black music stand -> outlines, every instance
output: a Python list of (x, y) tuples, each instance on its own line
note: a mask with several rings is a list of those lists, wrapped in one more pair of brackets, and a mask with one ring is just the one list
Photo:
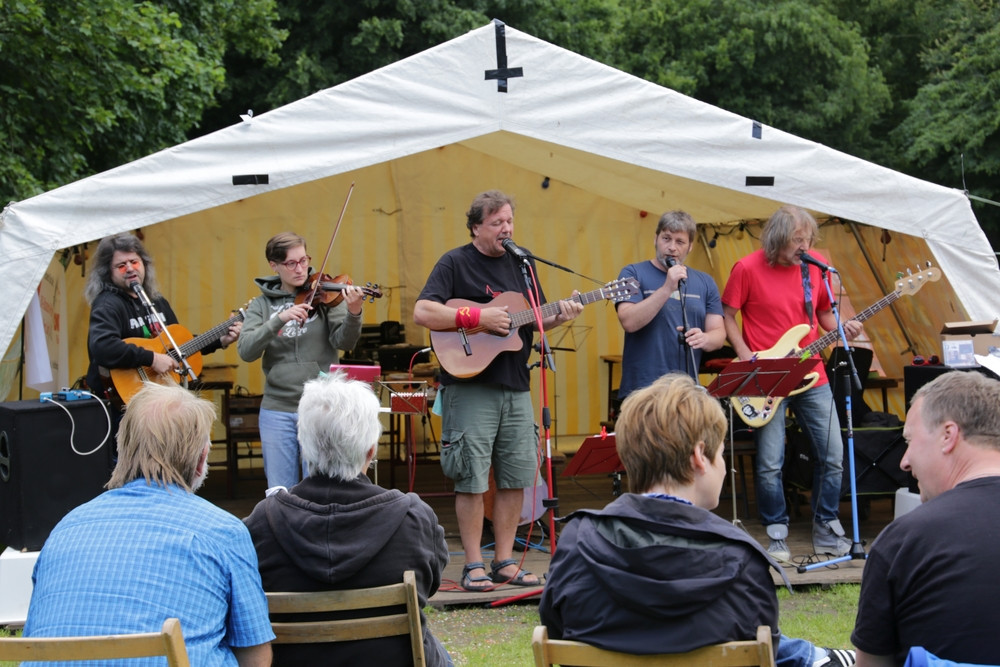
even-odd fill
[(612, 494), (616, 497), (621, 494), (621, 473), (625, 470), (617, 453), (615, 433), (601, 433), (584, 439), (578, 451), (560, 475), (569, 477), (588, 474), (609, 474), (613, 481)]
[[(802, 358), (796, 357), (784, 357), (782, 358), (753, 359), (748, 361), (734, 361), (724, 368), (707, 389), (710, 394), (718, 398), (738, 398), (755, 397), (778, 398), (786, 397), (803, 383), (806, 375), (815, 369), (821, 360), (819, 357)], [(730, 426), (730, 481), (732, 492), (733, 516), (733, 525), (743, 527), (737, 515), (736, 486), (736, 464), (733, 428), (732, 402), (730, 402), (729, 422)], [(744, 403), (742, 411), (751, 410), (755, 413), (749, 416), (757, 416), (756, 408)], [(773, 407), (769, 404), (764, 408), (763, 417), (767, 415)]]

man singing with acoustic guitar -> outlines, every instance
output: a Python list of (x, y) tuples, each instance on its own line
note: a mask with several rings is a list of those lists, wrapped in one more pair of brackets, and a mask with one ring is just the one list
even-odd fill
[[(457, 515), (465, 559), (460, 586), (469, 591), (484, 590), (503, 583), (525, 586), (541, 585), (538, 577), (521, 569), (511, 556), (525, 489), (535, 486), (538, 467), (538, 437), (533, 414), (528, 366), (534, 327), (529, 324), (518, 326), (508, 305), (487, 305), (505, 293), (525, 295), (528, 291), (517, 260), (507, 256), (503, 241), (512, 244), (514, 203), (509, 196), (495, 189), (476, 195), (466, 216), (472, 242), (444, 254), (435, 265), (414, 307), (414, 322), (435, 331), (477, 331), (496, 334), (465, 342), (469, 370), (442, 369), (442, 469), (455, 483)], [(491, 464), (497, 489), (494, 505), (495, 558), (488, 574), (481, 553), (485, 493)], [(584, 303), (574, 299), (561, 301), (543, 321), (544, 329), (570, 321), (580, 314)], [(515, 331), (521, 345), (496, 353), (487, 339), (509, 341)], [(446, 305), (453, 298), (467, 301), (462, 306)], [(478, 369), (475, 360), (485, 353), (485, 360)], [(539, 288), (539, 304), (545, 301)]]
[[(771, 350), (788, 330), (797, 325), (808, 324), (808, 332), (797, 343), (800, 348), (820, 338), (819, 325), (828, 332), (838, 327), (828, 293), (821, 281), (820, 268), (802, 262), (802, 255), (811, 249), (819, 234), (817, 222), (806, 210), (786, 205), (774, 213), (763, 228), (760, 249), (736, 262), (722, 296), (725, 327), (728, 339), (740, 359), (786, 357), (791, 350)], [(812, 443), (815, 470), (812, 494), (813, 525), (812, 538), (815, 554), (846, 555), (851, 545), (838, 518), (843, 469), (843, 448), (838, 417), (824, 369), (821, 365), (816, 368), (819, 377), (815, 385), (786, 399)], [(790, 554), (786, 541), (789, 521), (784, 494), (782, 474), (785, 446), (785, 405), (780, 405), (766, 423), (756, 430), (757, 451), (755, 476), (758, 510), (770, 540), (768, 550), (775, 559), (788, 561)], [(844, 331), (849, 340), (859, 336), (863, 328), (860, 320), (843, 321)], [(736, 313), (742, 311), (742, 331), (736, 320)]]
[[(159, 293), (152, 259), (138, 238), (127, 232), (103, 238), (98, 245), (84, 291), (85, 298), (91, 307), (88, 341), (90, 363), (86, 379), (90, 391), (98, 395), (108, 395), (111, 390), (111, 371), (115, 369), (151, 369), (153, 376), (181, 371), (181, 364), (167, 353), (169, 344), (151, 344), (147, 346), (130, 343), (125, 339), (157, 339), (160, 326), (142, 303), (132, 284), (140, 285), (168, 326), (177, 324), (178, 320), (166, 299)], [(214, 329), (204, 342), (195, 344), (201, 353), (209, 353), (228, 346), (238, 338), (242, 327), (242, 317), (236, 317)], [(114, 389), (124, 403), (141, 385), (141, 378), (137, 373), (133, 390), (115, 385)], [(178, 345), (189, 341), (175, 340)]]

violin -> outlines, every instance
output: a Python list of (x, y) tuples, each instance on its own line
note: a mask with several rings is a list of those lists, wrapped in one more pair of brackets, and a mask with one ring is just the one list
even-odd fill
[[(331, 307), (341, 303), (344, 297), (342, 292), (346, 287), (354, 285), (351, 279), (346, 273), (333, 277), (324, 273), (312, 275), (298, 291), (295, 298), (295, 304), (307, 303), (314, 308), (320, 303)], [(366, 298), (371, 302), (383, 296), (379, 286), (370, 282), (363, 286), (359, 286)]]

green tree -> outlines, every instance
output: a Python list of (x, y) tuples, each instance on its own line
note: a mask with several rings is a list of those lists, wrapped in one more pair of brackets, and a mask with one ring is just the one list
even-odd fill
[(618, 66), (634, 74), (712, 104), (787, 131), (853, 153), (861, 152), (869, 140), (871, 127), (890, 105), (889, 91), (880, 71), (870, 64), (866, 42), (855, 26), (844, 22), (823, 7), (807, 1), (770, 2), (763, 0), (622, 0), (629, 14), (621, 35)]
[[(892, 132), (893, 142), (905, 160), (909, 171), (950, 187), (967, 188), (972, 194), (1000, 202), (1000, 39), (1000, 4), (993, 1), (963, 0), (954, 4), (952, 13), (941, 23), (938, 36), (921, 51), (920, 60), (923, 70), (927, 73), (915, 95), (904, 103), (906, 117)], [(973, 201), (977, 216), (997, 248), (1000, 238), (1000, 209)]]
[(607, 61), (616, 46), (614, 40), (615, 28), (623, 20), (616, 0), (371, 0), (353, 3), (331, 3), (324, 0), (285, 0), (279, 9), (281, 27), (289, 33), (278, 62), (265, 67), (249, 67), (245, 58), (235, 53), (228, 61), (227, 69), (235, 74), (232, 84), (220, 99), (220, 107), (209, 114), (193, 135), (218, 129), (236, 122), (237, 115), (250, 107), (257, 113), (264, 112), (364, 74), (437, 45), (482, 26), (496, 18), (513, 27), (592, 58)]
[(0, 202), (22, 199), (185, 140), (185, 132), (200, 120), (202, 113), (225, 85), (226, 75), (222, 58), (232, 50), (256, 59), (270, 58), (285, 35), (275, 27), (274, 0), (186, 0), (133, 2), (129, 0), (0, 0), (0, 129), (6, 149), (0, 154)]
[(191, 133), (198, 134), (219, 129), (235, 122), (239, 113), (249, 108), (261, 113), (341, 83), (453, 38), (487, 22), (484, 2), (453, 2), (449, 0), (366, 0), (362, 2), (330, 2), (326, 0), (284, 0), (279, 7), (279, 25), (289, 34), (281, 48), (279, 58), (265, 66), (256, 65), (243, 54), (232, 53), (227, 60), (227, 69), (235, 73), (230, 86), (219, 98), (219, 107), (207, 114), (202, 124)]

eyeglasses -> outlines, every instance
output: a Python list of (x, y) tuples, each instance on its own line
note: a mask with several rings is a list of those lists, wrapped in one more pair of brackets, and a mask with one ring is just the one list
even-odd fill
[(933, 355), (928, 359), (923, 358), (925, 357), (919, 356), (915, 356), (911, 362), (913, 366), (940, 365), (940, 360), (937, 355)]
[(300, 267), (304, 268), (308, 266), (312, 258), (307, 255), (297, 260), (290, 260), (283, 262), (277, 263), (283, 266), (288, 270), (291, 271), (296, 269), (296, 267)]
[(135, 269), (139, 268), (142, 264), (141, 260), (137, 259), (132, 259), (116, 264), (113, 268), (117, 271), (122, 274), (127, 273), (130, 268)]
[(812, 237), (793, 237), (792, 241), (794, 245), (800, 245), (805, 244), (810, 245), (812, 242)]

